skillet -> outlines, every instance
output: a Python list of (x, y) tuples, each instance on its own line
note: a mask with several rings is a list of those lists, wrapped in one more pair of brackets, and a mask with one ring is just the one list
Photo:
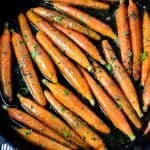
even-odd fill
[[(112, 132), (111, 134), (106, 136), (101, 134), (100, 135), (104, 140), (108, 148), (108, 150), (150, 150), (150, 138), (143, 136), (143, 135), (142, 131), (138, 131), (133, 127), (135, 134), (136, 132), (137, 138), (134, 142), (130, 142), (126, 136), (125, 136), (116, 129), (112, 127)], [(44, 6), (48, 8), (52, 6), (46, 4), (42, 4), (42, 1), (38, 0), (3, 0), (3, 3), (1, 3), (0, 8), (0, 33), (2, 30), (2, 24), (7, 21), (11, 22), (10, 23), (10, 28), (15, 28), (18, 32), (17, 23), (15, 19), (19, 13), (19, 12), (23, 12), (32, 7), (44, 5)], [(38, 150), (38, 148), (26, 142), (19, 137), (12, 129), (12, 128), (15, 124), (16, 127), (16, 123), (9, 119), (6, 113), (2, 111), (4, 110), (0, 107), (0, 133), (7, 139), (15, 145), (18, 149), (19, 150)], [(25, 83), (24, 83), (18, 68), (15, 58), (13, 54), (14, 59), (13, 60), (13, 87), (14, 93), (20, 92), (21, 93), (26, 96), (30, 96), (28, 92), (23, 89), (26, 89)], [(114, 16), (114, 9), (117, 8), (118, 4), (116, 4), (109, 12), (99, 11), (88, 9), (83, 9), (92, 15), (98, 18), (100, 18), (111, 25), (115, 31)], [(150, 0), (135, 0), (139, 7), (142, 13), (143, 7), (148, 10), (150, 11)], [(100, 115), (105, 122), (111, 127), (112, 125), (107, 118), (102, 113), (98, 107), (94, 107), (96, 108), (90, 108), (94, 110), (95, 110), (96, 113)], [(150, 120), (150, 111), (146, 114), (145, 114), (143, 119), (142, 120), (145, 128), (146, 125), (148, 120)], [(139, 83), (135, 83), (136, 90), (140, 98), (142, 89), (139, 85)], [(0, 104), (1, 102), (1, 105), (5, 104), (5, 100), (1, 92), (0, 93), (1, 99)], [(66, 83), (65, 79), (60, 75), (59, 77), (60, 81), (68, 86)], [(20, 107), (16, 98), (14, 96), (14, 101), (15, 107)], [(119, 57), (118, 49), (112, 41), (111, 41), (115, 49), (118, 56)], [(101, 49), (100, 44), (96, 42), (96, 46), (100, 49)], [(40, 77), (42, 77), (38, 70), (37, 71)], [(8, 7), (8, 3), (9, 5), (11, 7)], [(69, 88), (73, 89), (69, 86)]]

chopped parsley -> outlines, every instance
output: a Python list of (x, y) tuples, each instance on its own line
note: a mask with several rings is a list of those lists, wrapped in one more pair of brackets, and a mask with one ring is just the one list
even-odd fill
[(54, 19), (55, 22), (59, 22), (63, 20), (65, 17), (63, 16), (56, 16)]
[(65, 96), (68, 96), (69, 94), (69, 93), (68, 89), (64, 89), (63, 91)]
[(135, 12), (133, 12), (129, 14), (129, 18), (131, 18), (135, 20), (139, 17), (138, 16)]
[(25, 41), (21, 40), (22, 41), (19, 41), (20, 46), (21, 45), (25, 45), (26, 44)]
[(106, 64), (105, 67), (110, 73), (112, 71), (112, 67), (111, 64)]
[(143, 61), (147, 58), (148, 54), (147, 50), (146, 52), (145, 50), (141, 55), (141, 60)]
[(30, 135), (32, 133), (32, 129), (28, 129), (30, 130), (27, 130), (23, 133), (26, 135)]
[(129, 34), (129, 32), (122, 32), (123, 35), (128, 36)]
[(61, 109), (61, 112), (65, 112), (66, 110), (63, 106)]
[(65, 128), (60, 129), (62, 130), (64, 138), (65, 137), (66, 138), (70, 137), (70, 132), (66, 130), (68, 129)]
[(121, 110), (122, 109), (122, 105), (121, 104), (117, 104), (117, 107)]
[(38, 49), (38, 45), (36, 44), (34, 44), (33, 47), (33, 52), (32, 50), (31, 55), (32, 59), (36, 59), (35, 58), (38, 54), (37, 47)]

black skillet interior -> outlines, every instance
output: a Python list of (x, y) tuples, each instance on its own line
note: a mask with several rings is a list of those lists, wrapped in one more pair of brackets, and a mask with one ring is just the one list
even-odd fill
[[(105, 136), (101, 134), (99, 135), (103, 137), (103, 138), (109, 150), (138, 150), (136, 149), (143, 150), (150, 150), (150, 140), (146, 137), (142, 135), (142, 132), (137, 131), (133, 126), (133, 128), (137, 136), (137, 140), (134, 142), (130, 142), (126, 136), (125, 136), (116, 129), (112, 127), (112, 133), (109, 135)], [(0, 7), (0, 30), (2, 29), (2, 25), (5, 21), (9, 21), (11, 23), (10, 27), (12, 27), (18, 30), (16, 27), (16, 18), (18, 13), (21, 12), (25, 11), (30, 8), (38, 5), (42, 5), (40, 0), (12, 0), (4, 0), (4, 2)], [(23, 140), (18, 137), (12, 129), (11, 127), (15, 125), (17, 125), (16, 124), (9, 120), (7, 115), (0, 109), (0, 133), (9, 140), (17, 146), (19, 150), (28, 150), (37, 149), (36, 147), (32, 146)], [(21, 93), (26, 96), (30, 96), (27, 90), (20, 73), (16, 62), (15, 57), (14, 56), (13, 67), (13, 87), (14, 93), (20, 92)], [(114, 16), (114, 9), (119, 5), (117, 4), (108, 12), (104, 12), (86, 9), (84, 9), (84, 10), (97, 17), (112, 25), (112, 26), (115, 31)], [(150, 11), (150, 1), (148, 0), (136, 0), (136, 1), (142, 11), (143, 6)], [(98, 107), (94, 107), (96, 108), (90, 108), (92, 109), (103, 118), (103, 119), (109, 126), (113, 126), (112, 125), (108, 120), (102, 113)], [(142, 120), (144, 125), (144, 128), (148, 120), (150, 120), (150, 112), (148, 115), (148, 112)], [(138, 83), (135, 83), (139, 96), (141, 96), (141, 91), (142, 89), (140, 88)], [(67, 85), (65, 80), (60, 74), (59, 78), (60, 82), (61, 82)], [(111, 41), (116, 51), (117, 52), (118, 52), (118, 49), (112, 41)], [(15, 103), (17, 107), (21, 107), (17, 104), (17, 100), (16, 99), (14, 103)], [(95, 43), (100, 50), (101, 48), (98, 43)], [(38, 72), (40, 77), (42, 78), (41, 74), (37, 71)], [(43, 6), (49, 7), (49, 5), (45, 5)], [(8, 2), (10, 7), (8, 9)], [(119, 57), (119, 53), (116, 54), (118, 54), (118, 58)]]

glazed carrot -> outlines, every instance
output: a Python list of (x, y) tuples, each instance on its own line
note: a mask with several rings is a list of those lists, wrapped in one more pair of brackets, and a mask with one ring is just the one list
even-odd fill
[(124, 133), (129, 136), (129, 137), (132, 142), (135, 138), (135, 136), (127, 121), (125, 117), (119, 108), (118, 109), (116, 105), (113, 101), (105, 92), (96, 82), (90, 75), (90, 74), (83, 69), (81, 67), (81, 70), (84, 76), (89, 84), (90, 87), (100, 106), (104, 111), (110, 120), (111, 120), (115, 127), (119, 129)]
[(94, 59), (101, 63), (101, 64), (105, 64), (105, 62), (101, 56), (98, 50), (94, 44), (87, 38), (83, 35), (77, 32), (70, 29), (64, 27), (57, 24), (54, 24), (54, 25), (57, 29), (61, 31), (65, 34), (79, 46), (90, 56)]
[(143, 115), (141, 111), (140, 106), (138, 100), (137, 94), (133, 84), (124, 68), (123, 67), (118, 60), (112, 48), (108, 42), (109, 41), (103, 40), (105, 41), (102, 41), (103, 50), (104, 50), (105, 57), (107, 61), (112, 67), (112, 71), (113, 75), (120, 86), (125, 95), (134, 109), (138, 115), (140, 117), (144, 116)]
[(131, 105), (128, 101), (128, 100), (120, 88), (115, 82), (102, 67), (95, 62), (93, 64), (95, 71), (94, 75), (95, 73), (96, 78), (98, 81), (104, 88), (107, 92), (113, 99), (124, 112), (126, 115), (132, 122), (135, 126), (135, 127), (140, 128), (142, 127), (142, 125), (135, 112)]
[(39, 16), (35, 14), (30, 10), (28, 12), (27, 10), (27, 15), (30, 21), (35, 25), (49, 37), (60, 49), (66, 55), (79, 64), (83, 67), (87, 69), (88, 71), (92, 71), (92, 66), (89, 62), (86, 56), (72, 41), (66, 36), (61, 32), (55, 28)]
[(60, 71), (70, 84), (83, 96), (89, 101), (92, 106), (95, 105), (95, 102), (88, 85), (86, 81), (82, 76), (81, 73), (75, 65), (65, 56), (61, 53), (59, 51), (52, 43), (44, 33), (39, 31), (36, 35), (36, 37), (40, 44), (44, 47), (47, 52), (51, 57), (59, 69)]
[(15, 130), (21, 137), (31, 143), (44, 149), (51, 150), (71, 150), (71, 149), (56, 142), (55, 141), (43, 136), (44, 135), (41, 135), (35, 132), (30, 129), (26, 128), (17, 128), (16, 126)]
[(53, 114), (42, 107), (35, 103), (31, 100), (22, 96), (19, 93), (18, 97), (21, 104), (24, 109), (28, 112), (34, 117), (45, 124), (45, 125), (49, 127), (55, 131), (60, 135), (64, 137), (65, 139), (70, 141), (82, 147), (86, 147), (87, 146), (79, 137), (75, 132), (71, 129), (61, 120)]
[(150, 16), (147, 11), (144, 11), (143, 20), (143, 27), (142, 25), (143, 31), (143, 47), (144, 51), (143, 51), (141, 59), (142, 59), (142, 65), (141, 80), (141, 85), (144, 86), (145, 84), (145, 82), (147, 78), (150, 71)]
[(144, 132), (145, 136), (146, 135), (150, 133), (150, 121), (149, 121), (147, 126)]
[(6, 98), (7, 98), (8, 102), (12, 102), (13, 97), (12, 88), (12, 53), (10, 41), (11, 40), (10, 37), (10, 33), (8, 28), (8, 24), (6, 22), (4, 29), (4, 30), (1, 36), (0, 45), (0, 65), (1, 63), (0, 72), (1, 84), (3, 93)]
[(128, 18), (128, 11), (125, 3), (123, 1), (125, 0), (120, 0), (120, 4), (118, 9), (117, 9), (115, 17), (116, 17), (116, 21), (118, 33), (118, 37), (120, 46), (120, 50), (121, 54), (122, 63), (124, 67), (130, 76), (131, 74), (132, 76), (132, 54), (131, 43), (129, 27)]
[(44, 80), (46, 79), (42, 80), (44, 85), (46, 85), (52, 93), (56, 99), (66, 107), (72, 111), (73, 112), (80, 117), (90, 125), (92, 126), (99, 131), (105, 133), (110, 133), (110, 130), (101, 119), (97, 117), (95, 113), (94, 113), (83, 103), (80, 100), (76, 95), (67, 88), (64, 86), (58, 83), (59, 84), (52, 84), (46, 80)]
[(76, 8), (72, 7), (71, 6), (59, 3), (53, 3), (54, 7), (57, 9), (62, 11), (68, 15), (80, 21), (85, 24), (90, 28), (105, 36), (109, 37), (116, 41), (118, 40), (117, 37), (117, 36), (108, 25), (97, 19), (82, 11)]
[(77, 149), (78, 148), (74, 145), (70, 143), (64, 139), (60, 136), (55, 133), (54, 131), (47, 127), (37, 120), (33, 118), (33, 117), (22, 111), (18, 109), (14, 108), (8, 108), (6, 109), (8, 114), (10, 118), (15, 120), (15, 121), (19, 122), (24, 125), (34, 130), (42, 135), (47, 137), (56, 141), (73, 149)]
[(30, 27), (24, 14), (22, 13), (20, 13), (18, 17), (19, 24), (22, 35), (24, 39), (25, 43), (27, 46), (33, 60), (34, 60), (38, 67), (41, 72), (46, 78), (54, 83), (58, 82), (57, 81), (56, 73), (53, 62), (51, 60), (49, 57), (41, 47), (36, 41), (33, 35), (32, 34)]
[(109, 4), (102, 2), (95, 1), (91, 0), (76, 0), (72, 1), (68, 0), (45, 0), (48, 2), (55, 2), (66, 3), (71, 5), (87, 7), (96, 9), (100, 9), (105, 10), (109, 9)]
[(141, 64), (141, 60), (142, 44), (142, 32), (140, 16), (139, 11), (135, 3), (131, 0), (129, 0), (128, 12), (129, 24), (130, 29), (131, 33), (132, 53), (133, 51), (133, 76), (134, 80), (139, 80), (140, 78)]
[(54, 98), (50, 92), (46, 91), (44, 91), (45, 96), (51, 105), (62, 117), (74, 130), (75, 131), (79, 134), (82, 139), (92, 147), (95, 149), (99, 149), (104, 150), (106, 149), (104, 144), (101, 138), (93, 131), (89, 128), (87, 124), (72, 112), (65, 107), (61, 104)]
[(30, 92), (33, 97), (37, 103), (43, 106), (47, 105), (46, 104), (46, 101), (42, 90), (37, 76), (35, 71), (30, 57), (27, 49), (24, 44), (24, 43), (23, 39), (19, 33), (13, 32), (12, 35), (12, 43), (17, 60), (22, 74), (26, 84), (29, 89)]
[(144, 105), (143, 108), (144, 112), (147, 112), (148, 108), (150, 105), (150, 74), (149, 74), (146, 80), (143, 93), (143, 101)]
[(100, 40), (101, 38), (99, 34), (94, 31), (90, 29), (85, 26), (81, 25), (80, 23), (75, 20), (56, 11), (44, 8), (45, 7), (39, 7), (35, 8), (32, 8), (32, 11), (41, 16), (47, 20), (53, 23), (56, 23), (61, 25), (67, 28), (69, 28), (85, 35), (95, 40)]

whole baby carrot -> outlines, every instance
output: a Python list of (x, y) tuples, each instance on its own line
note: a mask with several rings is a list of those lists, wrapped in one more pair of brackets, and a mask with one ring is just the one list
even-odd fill
[(63, 53), (86, 69), (91, 72), (93, 68), (92, 69), (92, 65), (89, 62), (85, 54), (66, 36), (61, 32), (55, 28), (39, 16), (34, 13), (30, 10), (27, 12), (28, 19), (42, 31), (58, 46)]
[(140, 118), (141, 117), (143, 116), (143, 112), (142, 114), (140, 107), (139, 102), (136, 91), (133, 84), (124, 68), (123, 67), (118, 60), (111, 46), (107, 40), (103, 40), (105, 41), (102, 41), (102, 45), (104, 52), (105, 57), (107, 61), (112, 67), (112, 71), (113, 75), (123, 91), (125, 95), (134, 109)]
[(133, 76), (134, 80), (138, 80), (140, 79), (141, 65), (141, 61), (142, 45), (142, 32), (140, 16), (139, 11), (136, 5), (133, 1), (134, 0), (129, 0), (128, 12), (129, 24), (131, 35), (132, 50), (133, 54)]
[(65, 56), (61, 53), (59, 51), (52, 43), (50, 40), (43, 32), (39, 31), (36, 35), (36, 37), (39, 42), (45, 49), (51, 57), (59, 69), (60, 71), (70, 84), (83, 96), (89, 101), (92, 106), (95, 105), (95, 102), (88, 85), (86, 81), (82, 76), (80, 72), (76, 66)]
[(42, 90), (36, 73), (33, 66), (30, 56), (26, 47), (25, 47), (23, 39), (19, 33), (13, 32), (12, 35), (12, 43), (17, 60), (22, 74), (26, 84), (29, 89), (30, 92), (37, 103), (43, 106), (47, 105), (46, 104), (46, 101)]
[(84, 141), (88, 143), (89, 145), (95, 149), (98, 149), (105, 150), (106, 148), (101, 138), (93, 131), (89, 128), (87, 124), (72, 112), (57, 101), (50, 92), (46, 91), (44, 91), (44, 93), (46, 97), (49, 102), (53, 107), (63, 118), (80, 136), (80, 137), (84, 139)]
[(18, 17), (19, 24), (22, 35), (29, 51), (33, 60), (34, 60), (42, 74), (49, 80), (55, 83), (57, 82), (56, 71), (54, 67), (54, 65), (50, 58), (49, 57), (38, 43), (35, 39), (33, 35), (32, 34), (30, 27), (24, 14), (22, 13), (20, 13)]
[(11, 37), (10, 32), (8, 28), (8, 23), (5, 23), (5, 26), (3, 32), (1, 36), (0, 43), (0, 75), (1, 85), (3, 93), (6, 98), (8, 102), (12, 102), (13, 97), (12, 86), (12, 55), (11, 42), (10, 44), (11, 40)]
[(90, 56), (94, 59), (98, 61), (99, 62), (104, 65), (105, 63), (105, 62), (101, 56), (98, 50), (94, 44), (87, 38), (83, 35), (77, 32), (70, 29), (64, 27), (57, 24), (54, 24), (54, 25), (56, 28), (64, 33), (71, 39), (79, 46)]
[(99, 131), (105, 133), (110, 133), (110, 130), (101, 119), (96, 116), (86, 105), (82, 103), (78, 97), (73, 94), (69, 89), (62, 85), (58, 83), (59, 84), (52, 84), (46, 80), (43, 80), (44, 85), (46, 85), (52, 93), (57, 100), (73, 112), (77, 114), (79, 116), (89, 124)]
[(47, 9), (43, 7), (35, 7), (37, 8), (32, 8), (32, 11), (44, 18), (48, 21), (50, 21), (52, 23), (56, 23), (61, 25), (67, 28), (69, 28), (85, 35), (95, 40), (100, 40), (100, 38), (101, 38), (99, 34), (85, 26), (81, 24), (75, 20), (66, 16), (65, 15), (58, 12), (54, 10)]
[(119, 129), (124, 133), (129, 136), (129, 137), (132, 142), (135, 138), (135, 136), (126, 119), (124, 115), (123, 114), (116, 105), (113, 101), (105, 92), (96, 82), (90, 75), (90, 74), (83, 69), (81, 67), (81, 70), (88, 83), (99, 104), (102, 108), (108, 117), (112, 122), (115, 127)]
[(103, 35), (111, 38), (116, 41), (118, 40), (117, 36), (112, 30), (110, 26), (97, 19), (82, 11), (78, 9), (65, 4), (59, 3), (53, 3), (54, 7), (59, 10), (62, 11), (68, 15), (80, 21), (86, 25), (90, 28)]

